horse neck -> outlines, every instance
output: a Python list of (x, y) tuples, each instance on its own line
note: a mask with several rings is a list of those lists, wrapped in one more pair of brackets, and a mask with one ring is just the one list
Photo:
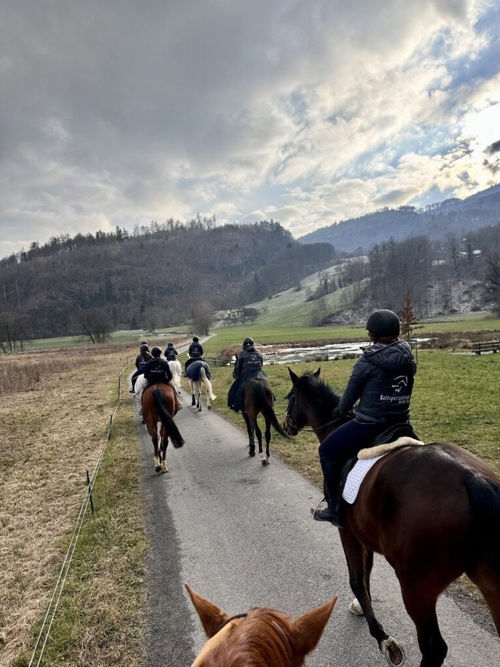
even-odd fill
[(308, 408), (306, 413), (307, 419), (307, 424), (314, 432), (320, 443), (334, 430), (333, 415), (333, 410), (338, 404), (338, 397), (334, 395), (326, 395), (326, 390), (324, 400), (318, 401), (309, 400), (307, 404)]

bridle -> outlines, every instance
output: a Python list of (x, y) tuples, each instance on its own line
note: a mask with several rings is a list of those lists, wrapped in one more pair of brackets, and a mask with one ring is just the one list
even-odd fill
[(289, 401), (287, 409), (284, 420), (285, 427), (289, 427), (294, 430), (298, 432), (310, 432), (314, 433), (334, 424), (338, 424), (343, 421), (342, 417), (328, 421), (321, 425), (314, 428), (299, 427), (291, 416), (290, 414), (290, 410), (293, 405), (295, 401), (295, 388), (293, 388), (286, 397)]

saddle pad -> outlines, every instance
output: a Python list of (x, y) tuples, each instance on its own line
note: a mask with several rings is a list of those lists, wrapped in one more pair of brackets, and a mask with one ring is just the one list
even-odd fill
[(374, 464), (384, 456), (382, 455), (375, 458), (362, 460), (358, 460), (347, 476), (346, 482), (343, 491), (342, 496), (349, 504), (353, 504), (356, 500), (359, 489), (365, 476)]

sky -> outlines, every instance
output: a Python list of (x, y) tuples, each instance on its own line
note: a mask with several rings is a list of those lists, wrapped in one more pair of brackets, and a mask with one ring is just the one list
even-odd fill
[(135, 228), (172, 218), (187, 222), (199, 213), (223, 224), (275, 219), (297, 238), (320, 227), (386, 207), (423, 206), (451, 197), (463, 198), (500, 182), (500, 1), (491, 0), (223, 0), (0, 0), (0, 258), (62, 235)]

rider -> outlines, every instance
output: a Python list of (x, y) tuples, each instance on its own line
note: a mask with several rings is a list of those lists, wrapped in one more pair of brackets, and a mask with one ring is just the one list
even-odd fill
[[(165, 359), (161, 357), (162, 352), (159, 347), (153, 347), (151, 351), (152, 359), (147, 364), (144, 370), (144, 375), (148, 383), (148, 387), (157, 384), (170, 384), (173, 377), (168, 363)], [(176, 411), (180, 410), (182, 406), (180, 404), (176, 393), (174, 389), (174, 393), (176, 404)]]
[(172, 342), (169, 342), (164, 352), (165, 359), (168, 361), (175, 361), (178, 354), (178, 353), (174, 346)]
[(363, 448), (370, 446), (376, 437), (395, 424), (409, 424), (410, 404), (416, 366), (410, 347), (405, 341), (399, 340), (400, 326), (399, 317), (392, 310), (378, 309), (371, 314), (366, 324), (371, 344), (364, 349), (362, 356), (356, 361), (346, 388), (334, 413), (334, 419), (345, 419), (350, 411), (354, 410), (354, 417), (337, 428), (320, 443), (319, 456), (324, 478), (327, 507), (322, 510), (316, 510), (313, 515), (316, 520), (328, 521), (337, 526), (341, 526), (339, 488), (341, 471), (345, 462)]
[(197, 360), (202, 360), (203, 356), (203, 347), (199, 340), (198, 336), (194, 336), (190, 345), (188, 349), (188, 353), (189, 357), (185, 363), (185, 373), (188, 367), (192, 361)]
[(142, 342), (140, 346), (140, 352), (137, 356), (135, 362), (136, 370), (133, 374), (131, 378), (131, 390), (128, 391), (133, 394), (135, 390), (135, 384), (138, 376), (143, 373), (146, 365), (152, 358), (147, 342)]
[(228, 392), (228, 406), (237, 413), (241, 408), (243, 386), (247, 380), (256, 377), (266, 378), (262, 370), (263, 364), (263, 357), (255, 348), (253, 339), (247, 336), (243, 341), (242, 346), (242, 350), (238, 356), (233, 371), (234, 380)]

